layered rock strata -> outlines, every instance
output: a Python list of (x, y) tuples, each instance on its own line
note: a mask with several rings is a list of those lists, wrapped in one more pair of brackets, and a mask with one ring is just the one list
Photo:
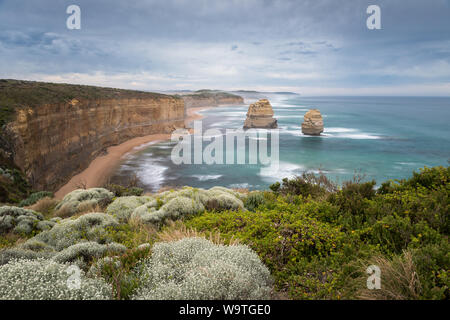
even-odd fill
[(277, 119), (273, 118), (274, 114), (272, 107), (270, 103), (267, 99), (262, 99), (257, 102), (250, 105), (247, 113), (247, 117), (244, 124), (244, 129), (257, 128), (261, 128), (272, 129), (277, 128)]
[(104, 99), (99, 93), (91, 99), (85, 96), (81, 98), (77, 96), (76, 85), (73, 91), (74, 99), (53, 103), (46, 103), (30, 106), (22, 104), (15, 108), (15, 115), (13, 121), (9, 122), (2, 130), (2, 138), (8, 141), (8, 150), (3, 151), (8, 153), (16, 165), (24, 172), (34, 189), (41, 190), (55, 190), (66, 183), (71, 177), (85, 169), (93, 159), (105, 151), (108, 147), (120, 144), (132, 138), (160, 133), (171, 133), (174, 129), (184, 127), (184, 104), (182, 99), (176, 97), (142, 92), (119, 91), (115, 94), (107, 94)]
[(322, 116), (319, 110), (315, 109), (310, 109), (304, 116), (304, 121), (302, 124), (302, 133), (305, 135), (310, 135), (317, 136), (321, 134), (324, 130), (324, 125)]

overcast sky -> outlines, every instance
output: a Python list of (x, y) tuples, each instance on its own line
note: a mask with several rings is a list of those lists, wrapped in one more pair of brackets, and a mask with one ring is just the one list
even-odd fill
[[(145, 90), (200, 89), (205, 88), (231, 90), (236, 89), (275, 91), (292, 91), (308, 95), (450, 95), (450, 0), (253, 0), (0, 0), (0, 78), (10, 78), (88, 84)], [(371, 3), (381, 6), (382, 30), (367, 30), (367, 8)], [(81, 30), (68, 30), (66, 9), (71, 3), (81, 7)]]

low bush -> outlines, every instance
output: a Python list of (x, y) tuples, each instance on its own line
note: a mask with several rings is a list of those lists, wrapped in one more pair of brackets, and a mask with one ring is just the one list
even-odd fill
[(141, 206), (136, 208), (130, 216), (134, 219), (139, 219), (145, 223), (160, 227), (169, 220), (175, 220), (180, 219), (201, 213), (207, 208), (217, 211), (228, 210), (234, 210), (243, 209), (244, 205), (241, 198), (245, 200), (246, 196), (235, 191), (221, 187), (215, 187), (208, 190), (193, 188), (189, 187), (185, 187), (176, 191), (166, 191), (159, 194), (155, 195), (153, 199)]
[(106, 209), (106, 213), (113, 215), (117, 219), (122, 222), (126, 222), (128, 220), (135, 209), (153, 200), (153, 198), (148, 196), (139, 197), (137, 196), (128, 196), (124, 197), (120, 197), (115, 199)]
[(113, 184), (109, 184), (105, 186), (105, 188), (113, 193), (115, 197), (121, 197), (136, 196), (140, 196), (142, 195), (144, 191), (142, 188), (134, 187), (126, 187), (119, 185)]
[(108, 234), (107, 227), (114, 227), (119, 225), (118, 221), (110, 215), (102, 213), (91, 213), (82, 216), (76, 219), (68, 219), (62, 220), (58, 223), (50, 230), (42, 232), (30, 240), (37, 240), (47, 244), (52, 247), (57, 251), (60, 251), (82, 241), (91, 241), (103, 244), (112, 242)]
[(100, 278), (89, 278), (85, 276), (84, 272), (80, 270), (80, 289), (71, 289), (68, 285), (68, 280), (71, 275), (68, 264), (61, 264), (54, 261), (42, 259), (26, 260), (21, 260), (12, 260), (4, 265), (0, 266), (0, 300), (97, 300), (110, 299), (112, 290), (110, 285)]
[(55, 223), (49, 220), (45, 220), (42, 214), (32, 210), (16, 207), (4, 206), (0, 208), (0, 235), (8, 233), (11, 231), (25, 236), (29, 236), (44, 230), (47, 230), (52, 227)]
[(269, 299), (271, 291), (271, 280), (270, 273), (253, 251), (246, 246), (239, 245), (231, 246), (215, 245), (210, 241), (199, 238), (187, 238), (174, 242), (154, 244), (151, 257), (144, 262), (143, 276), (146, 280), (131, 298), (141, 300), (242, 300)]
[(19, 203), (19, 207), (31, 206), (40, 200), (46, 197), (53, 198), (54, 196), (55, 195), (51, 192), (45, 191), (39, 191), (41, 192), (37, 192), (30, 195), (27, 199), (23, 200)]
[(337, 185), (331, 181), (322, 173), (316, 175), (313, 173), (304, 172), (301, 176), (296, 176), (295, 178), (289, 179), (287, 178), (283, 179), (281, 184), (278, 182), (270, 186), (270, 189), (274, 192), (284, 195), (301, 195), (305, 197), (311, 196), (316, 198), (327, 194), (328, 193), (337, 191)]
[(253, 211), (265, 202), (264, 194), (261, 192), (256, 191), (254, 192), (249, 193), (244, 203), (245, 208), (251, 211)]
[[(295, 299), (352, 299), (370, 296), (361, 294), (361, 279), (368, 279), (364, 268), (354, 265), (355, 260), (373, 264), (376, 259), (392, 275), (403, 270), (404, 276), (390, 277), (389, 291), (372, 298), (431, 299), (450, 299), (448, 266), (450, 262), (448, 235), (449, 231), (449, 168), (436, 167), (422, 170), (411, 178), (395, 182), (390, 181), (376, 191), (374, 182), (361, 182), (355, 181), (344, 183), (342, 189), (333, 191), (326, 188), (317, 189), (317, 183), (311, 185), (303, 179), (296, 179), (272, 186), (272, 192), (263, 193), (265, 200), (254, 211), (208, 212), (185, 221), (185, 226), (202, 232), (219, 232), (224, 239), (233, 236), (256, 251), (273, 275), (277, 289)], [(406, 282), (415, 284), (406, 291)]]
[(149, 257), (151, 250), (151, 244), (146, 244), (129, 250), (123, 254), (112, 257), (109, 256), (98, 260), (90, 269), (89, 274), (97, 275), (101, 275), (106, 281), (112, 285), (114, 298), (118, 300), (129, 299), (144, 282), (145, 278), (143, 274), (144, 264), (140, 262)]
[(73, 263), (77, 264), (81, 268), (85, 268), (91, 264), (94, 260), (102, 257), (108, 254), (118, 254), (122, 253), (126, 251), (126, 247), (120, 244), (115, 243), (101, 244), (94, 242), (80, 242), (69, 247), (61, 251), (52, 258), (55, 261), (61, 263)]
[(65, 196), (61, 202), (57, 205), (55, 209), (57, 210), (56, 214), (57, 216), (68, 217), (80, 212), (82, 210), (87, 210), (94, 207), (98, 205), (100, 208), (105, 207), (111, 202), (114, 196), (113, 193), (103, 188), (92, 188), (87, 190), (83, 189), (78, 189), (71, 192)]

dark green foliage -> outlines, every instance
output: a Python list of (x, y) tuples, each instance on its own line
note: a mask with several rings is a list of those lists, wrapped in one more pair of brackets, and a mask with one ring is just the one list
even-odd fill
[(247, 197), (244, 202), (244, 205), (248, 210), (253, 211), (265, 202), (264, 194), (261, 192), (255, 191), (257, 192), (253, 192), (249, 193)]
[(144, 191), (142, 188), (134, 187), (125, 187), (120, 185), (114, 184), (109, 184), (105, 186), (106, 189), (112, 192), (113, 192), (115, 197), (136, 196), (140, 196), (142, 195)]
[(114, 298), (118, 300), (124, 300), (129, 299), (134, 292), (141, 284), (145, 279), (143, 278), (141, 273), (143, 266), (140, 262), (151, 255), (150, 246), (140, 248), (131, 249), (118, 257), (114, 257), (110, 260), (102, 264), (99, 273), (106, 281), (112, 285)]
[(29, 195), (31, 187), (27, 180), (21, 171), (14, 167), (6, 167), (10, 170), (11, 174), (10, 178), (0, 175), (0, 203), (10, 204), (14, 204), (18, 203)]
[(9, 122), (14, 118), (15, 110), (12, 106), (7, 105), (0, 102), (0, 132), (2, 132), (2, 128), (5, 124)]
[(298, 176), (292, 179), (288, 179), (286, 178), (282, 180), (282, 185), (278, 182), (270, 186), (270, 189), (275, 192), (284, 195), (301, 195), (305, 197), (310, 195), (315, 198), (324, 195), (328, 192), (336, 191), (336, 185), (332, 182), (323, 174), (316, 175), (312, 173), (305, 172), (300, 176)]
[(41, 199), (47, 197), (53, 198), (54, 196), (55, 195), (51, 192), (45, 191), (39, 191), (41, 192), (32, 193), (27, 199), (23, 200), (19, 203), (19, 207), (31, 206), (32, 205), (39, 201)]
[[(264, 192), (264, 201), (253, 211), (223, 212), (209, 212), (186, 221), (187, 227), (196, 229), (200, 232), (219, 232), (225, 238), (233, 237), (250, 246), (258, 253), (275, 278), (277, 289), (296, 299), (348, 299), (358, 298), (361, 289), (365, 288), (365, 269), (368, 265), (362, 265), (355, 262), (370, 261), (371, 257), (381, 257), (395, 268), (408, 265), (404, 253), (409, 252), (412, 258), (412, 269), (402, 270), (406, 275), (418, 278), (417, 292), (422, 299), (450, 299), (449, 285), (450, 247), (448, 240), (449, 230), (449, 168), (437, 167), (427, 168), (405, 180), (385, 183), (377, 192), (374, 188), (375, 182), (362, 183), (357, 181), (344, 183), (342, 189), (335, 191), (322, 185), (306, 181), (302, 176), (271, 187), (273, 192)], [(408, 298), (414, 295), (404, 295), (409, 290), (404, 285), (404, 279), (390, 272), (389, 282), (400, 291), (395, 296)]]

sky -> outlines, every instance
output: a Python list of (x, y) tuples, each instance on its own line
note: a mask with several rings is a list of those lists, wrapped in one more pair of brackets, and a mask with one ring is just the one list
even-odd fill
[[(0, 78), (84, 84), (152, 91), (163, 90), (195, 90), (204, 89), (278, 91), (293, 91), (306, 96), (325, 95), (355, 95), (450, 96), (450, 0), (202, 0), (0, 0)], [(78, 5), (81, 10), (81, 30), (69, 30), (65, 24), (69, 15), (65, 12), (69, 5)], [(378, 5), (381, 10), (381, 30), (368, 30), (366, 21), (370, 15), (366, 12), (368, 5)]]

